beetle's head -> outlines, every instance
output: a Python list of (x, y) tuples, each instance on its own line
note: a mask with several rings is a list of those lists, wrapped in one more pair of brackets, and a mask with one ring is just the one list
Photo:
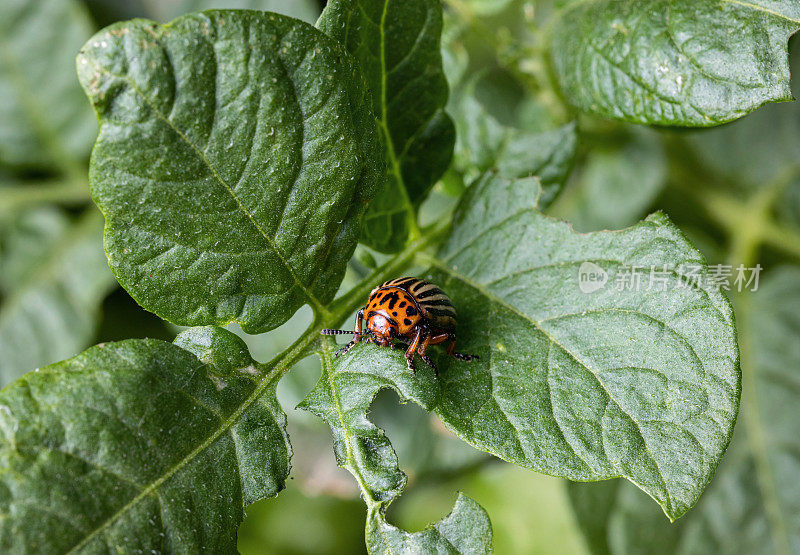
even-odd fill
[(371, 313), (368, 319), (367, 326), (370, 332), (371, 332), (376, 336), (390, 339), (396, 335), (397, 331), (397, 323), (380, 313)]

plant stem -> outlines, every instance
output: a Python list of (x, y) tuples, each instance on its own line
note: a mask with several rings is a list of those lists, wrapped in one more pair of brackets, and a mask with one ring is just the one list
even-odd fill
[[(314, 351), (319, 352), (322, 363), (322, 376), (330, 376), (333, 366), (332, 354), (333, 350), (333, 338), (320, 336), (321, 329), (338, 327), (356, 310), (365, 302), (368, 294), (374, 286), (395, 276), (411, 264), (419, 252), (442, 241), (450, 227), (449, 221), (443, 221), (421, 231), (420, 239), (411, 243), (391, 259), (368, 275), (356, 286), (329, 305), (326, 313), (318, 313), (311, 325), (289, 348), (268, 363), (257, 365), (265, 375), (264, 380), (269, 381), (280, 379), (280, 375), (286, 372), (297, 361)], [(353, 454), (352, 434), (348, 430), (348, 425), (343, 416), (337, 390), (332, 382), (330, 385), (345, 438), (346, 455), (341, 467), (349, 471), (355, 478), (367, 507), (367, 516), (365, 532), (369, 534), (370, 526), (385, 504), (372, 496), (360, 471)]]
[(348, 316), (364, 304), (369, 293), (375, 286), (395, 276), (412, 263), (419, 252), (439, 243), (443, 239), (450, 227), (450, 223), (446, 221), (423, 229), (420, 239), (411, 243), (384, 264), (376, 269), (349, 291), (331, 303), (324, 314), (318, 314), (310, 326), (291, 346), (268, 363), (258, 365), (262, 369), (278, 369), (285, 373), (296, 361), (321, 348), (320, 333), (321, 329), (340, 327)]
[[(757, 392), (756, 376), (757, 365), (752, 355), (752, 338), (749, 332), (752, 328), (750, 291), (731, 291), (739, 330), (740, 364), (742, 371), (742, 412), (751, 454), (753, 458), (758, 486), (761, 491), (766, 515), (777, 553), (790, 554), (787, 530), (778, 499), (777, 486), (767, 454), (768, 450)], [(709, 191), (705, 195), (705, 205), (710, 213), (728, 232), (731, 237), (727, 259), (729, 265), (741, 264), (751, 268), (757, 263), (757, 254), (760, 244), (767, 243), (800, 255), (800, 236), (779, 236), (776, 232), (777, 225), (771, 222), (771, 208), (787, 181), (779, 181), (755, 193), (745, 203), (729, 196)]]
[(25, 206), (46, 203), (55, 203), (67, 205), (77, 205), (87, 203), (90, 199), (88, 185), (85, 179), (50, 180), (27, 182), (23, 185), (16, 185), (8, 187), (0, 188), (0, 213), (14, 212)]

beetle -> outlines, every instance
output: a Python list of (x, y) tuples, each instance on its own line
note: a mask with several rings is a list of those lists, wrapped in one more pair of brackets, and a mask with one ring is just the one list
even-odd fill
[[(355, 314), (355, 331), (331, 329), (320, 330), (323, 335), (354, 334), (354, 338), (335, 353), (335, 357), (346, 353), (363, 338), (384, 347), (395, 348), (394, 339), (408, 344), (405, 355), (408, 368), (416, 375), (414, 355), (418, 354), (438, 374), (437, 367), (425, 352), (428, 346), (448, 342), (446, 348), (447, 354), (461, 360), (468, 361), (479, 359), (477, 355), (464, 354), (455, 352), (456, 311), (447, 295), (437, 286), (427, 281), (413, 277), (404, 277), (387, 281), (372, 290), (365, 306)], [(366, 332), (362, 327), (366, 319)]]

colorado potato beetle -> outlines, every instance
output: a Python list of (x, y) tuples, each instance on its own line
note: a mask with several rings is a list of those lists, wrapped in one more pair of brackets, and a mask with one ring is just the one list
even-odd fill
[[(388, 281), (373, 289), (365, 306), (356, 314), (355, 331), (331, 329), (321, 330), (322, 335), (354, 334), (354, 338), (334, 354), (338, 356), (346, 353), (363, 338), (385, 347), (395, 348), (394, 340), (398, 340), (408, 345), (405, 355), (408, 368), (415, 374), (414, 354), (418, 354), (436, 372), (437, 368), (426, 352), (427, 346), (449, 342), (446, 347), (447, 354), (461, 360), (469, 361), (480, 357), (455, 352), (456, 311), (449, 298), (438, 286), (415, 277), (404, 277)], [(366, 331), (362, 330), (366, 319)]]

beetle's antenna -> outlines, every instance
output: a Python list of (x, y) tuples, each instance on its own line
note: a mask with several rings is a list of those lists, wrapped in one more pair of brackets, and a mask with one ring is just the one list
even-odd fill
[(323, 335), (337, 335), (354, 334), (357, 332), (353, 331), (346, 330), (330, 329), (324, 329), (319, 332)]

